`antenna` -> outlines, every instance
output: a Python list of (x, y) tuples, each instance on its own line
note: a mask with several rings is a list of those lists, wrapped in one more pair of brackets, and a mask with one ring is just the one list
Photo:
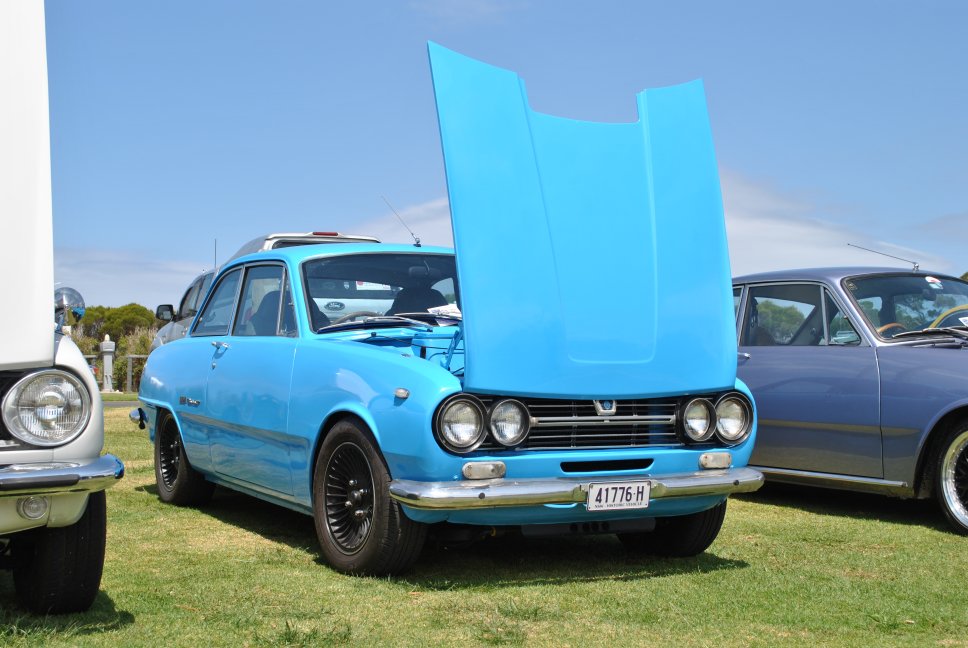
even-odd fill
[(877, 254), (891, 258), (899, 260), (904, 261), (913, 265), (913, 271), (916, 272), (919, 270), (919, 264), (918, 262), (903, 258), (878, 251), (857, 245), (849, 243), (847, 243), (848, 246), (853, 247)]
[(405, 228), (410, 234), (414, 240), (415, 247), (421, 247), (421, 243), (420, 240), (407, 225), (402, 218), (383, 195), (381, 195), (381, 198), (398, 219)]
[(214, 239), (213, 261), (213, 268), (217, 268), (217, 238)]

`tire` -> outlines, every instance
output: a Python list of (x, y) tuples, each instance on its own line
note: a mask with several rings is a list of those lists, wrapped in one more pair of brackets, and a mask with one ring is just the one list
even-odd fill
[(968, 419), (963, 419), (943, 438), (935, 459), (935, 477), (934, 492), (948, 521), (957, 533), (968, 536)]
[(314, 468), (313, 489), (313, 507), (316, 532), (324, 557), (333, 568), (344, 573), (363, 575), (392, 575), (406, 570), (418, 558), (426, 537), (427, 526), (409, 519), (396, 501), (389, 497), (390, 477), (384, 461), (367, 429), (359, 422), (348, 419), (337, 423), (324, 439)]
[(99, 590), (104, 561), (106, 533), (106, 510), (105, 493), (101, 491), (89, 495), (86, 510), (80, 519), (71, 526), (55, 528), (44, 527), (16, 535), (12, 540), (12, 552), (14, 564), (14, 582), (17, 599), (25, 607), (36, 614), (56, 614), (86, 611), (91, 606)]
[(713, 508), (698, 513), (657, 519), (655, 531), (644, 533), (618, 534), (619, 539), (630, 553), (643, 554), (666, 557), (691, 557), (704, 552), (713, 542), (721, 529), (726, 513), (727, 501), (725, 500)]
[(156, 481), (159, 497), (163, 502), (183, 506), (204, 504), (211, 498), (215, 485), (205, 479), (203, 475), (192, 467), (185, 453), (179, 429), (175, 420), (170, 414), (165, 413), (156, 430), (155, 437), (154, 460)]

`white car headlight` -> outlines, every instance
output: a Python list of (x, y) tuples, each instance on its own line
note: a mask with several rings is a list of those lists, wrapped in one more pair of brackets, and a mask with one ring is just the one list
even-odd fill
[(484, 420), (484, 407), (476, 398), (466, 395), (456, 395), (445, 402), (438, 411), (435, 422), (435, 427), (442, 443), (449, 449), (456, 452), (469, 452), (477, 448), (483, 440), (485, 435)]
[(743, 441), (750, 434), (752, 427), (752, 410), (746, 398), (734, 393), (725, 396), (720, 399), (716, 406), (717, 421), (716, 428), (716, 433), (720, 440), (728, 445), (734, 445)]
[(530, 416), (526, 407), (517, 400), (503, 400), (492, 406), (488, 418), (488, 430), (497, 443), (507, 447), (512, 447), (520, 444), (527, 435), (530, 428)]
[(716, 430), (716, 414), (711, 402), (702, 398), (697, 398), (688, 402), (683, 409), (683, 431), (689, 439), (695, 442), (703, 442), (712, 437)]
[(82, 381), (72, 374), (54, 369), (29, 374), (14, 384), (4, 397), (2, 403), (3, 420), (9, 432), (19, 440), (31, 445), (48, 447), (66, 444), (78, 436), (88, 424), (91, 414), (91, 396)]

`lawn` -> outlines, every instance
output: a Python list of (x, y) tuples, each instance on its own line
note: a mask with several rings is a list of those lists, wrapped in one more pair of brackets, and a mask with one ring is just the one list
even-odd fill
[(310, 518), (220, 489), (209, 506), (196, 510), (163, 505), (156, 498), (151, 453), (145, 434), (128, 421), (125, 410), (106, 410), (107, 448), (125, 461), (128, 476), (108, 493), (109, 532), (107, 557), (101, 591), (90, 613), (47, 618), (33, 617), (15, 607), (10, 575), (0, 572), (0, 645), (127, 646), (307, 646), (326, 645), (451, 646), (526, 645), (571, 646), (623, 645), (690, 646), (859, 645), (968, 646), (968, 597), (962, 589), (968, 569), (968, 539), (949, 533), (933, 504), (813, 490), (771, 488), (731, 501), (723, 532), (707, 553), (691, 560), (655, 560), (628, 556), (610, 536), (540, 540), (506, 537), (459, 549), (428, 545), (412, 572), (398, 579), (355, 578), (335, 573), (321, 562)]

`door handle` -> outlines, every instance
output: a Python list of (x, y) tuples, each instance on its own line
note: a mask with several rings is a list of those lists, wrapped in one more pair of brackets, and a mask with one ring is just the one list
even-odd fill
[(227, 349), (231, 347), (229, 344), (225, 342), (216, 340), (211, 342), (212, 346), (219, 350), (223, 349)]
[(747, 360), (751, 358), (751, 354), (744, 352), (738, 352), (737, 354), (739, 358), (747, 359)]

